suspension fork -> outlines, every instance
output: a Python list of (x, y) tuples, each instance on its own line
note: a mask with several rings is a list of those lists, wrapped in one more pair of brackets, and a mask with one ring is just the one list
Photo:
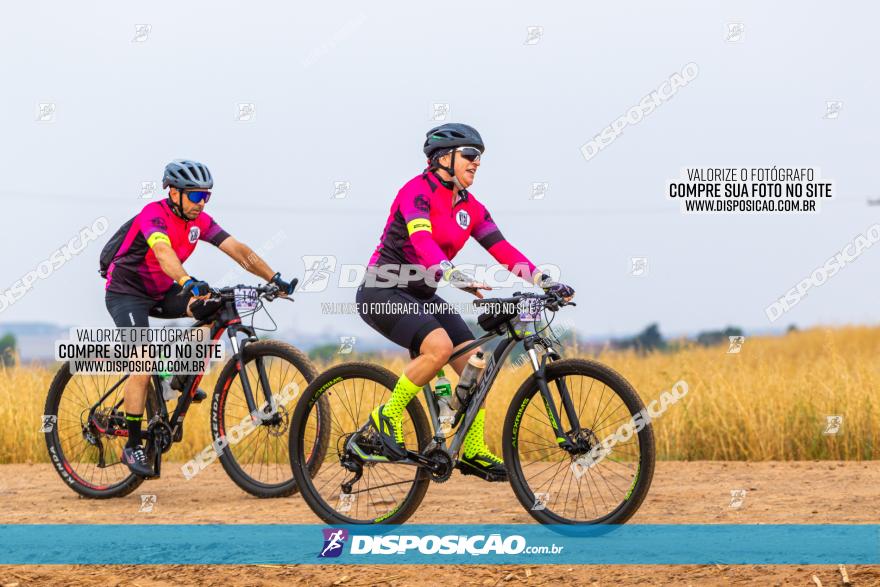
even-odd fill
[[(247, 375), (244, 356), (246, 346), (254, 338), (252, 333), (243, 328), (233, 325), (228, 328), (227, 333), (237, 366), (238, 374), (241, 380), (243, 390), (249, 413), (253, 414), (257, 412), (258, 408), (256, 404), (251, 386), (250, 381)], [(237, 335), (240, 330), (249, 335), (248, 338), (239, 343)], [(258, 361), (257, 365), (259, 370), (262, 363)]]
[(267, 407), (273, 412), (277, 409), (269, 382), (268, 377), (264, 363), (263, 357), (257, 357), (255, 361), (257, 367), (258, 375), (265, 399)]
[[(549, 387), (546, 377), (546, 366), (548, 357), (554, 360), (560, 358), (553, 348), (548, 349), (539, 362), (534, 340), (526, 339), (524, 343), (524, 347), (530, 359), (534, 372), (534, 376), (538, 386), (544, 406), (558, 445), (569, 451), (575, 448), (562, 428), (558, 410)], [(564, 380), (556, 380), (556, 384), (566, 416), (572, 430), (579, 430), (579, 422), (576, 411)]]
[[(231, 326), (228, 331), (238, 368), (238, 373), (241, 380), (246, 401), (250, 414), (255, 414), (263, 410), (257, 405), (255, 395), (245, 367), (245, 356), (246, 348), (250, 343), (258, 341), (255, 335), (249, 328), (242, 326)], [(277, 407), (273, 396), (264, 362), (262, 357), (256, 357), (255, 361), (259, 383), (262, 388), (264, 398), (271, 414), (275, 413)], [(236, 336), (239, 331), (249, 336), (240, 343)]]

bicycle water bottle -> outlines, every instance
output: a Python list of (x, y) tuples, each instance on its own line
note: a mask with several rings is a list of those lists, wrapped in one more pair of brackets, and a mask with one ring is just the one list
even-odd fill
[(443, 370), (438, 370), (438, 379), (435, 385), (434, 394), (438, 404), (439, 411), (438, 416), (441, 432), (445, 435), (450, 434), (455, 416), (456, 410), (450, 406), (450, 400), (452, 396), (452, 389), (451, 382), (446, 378)]
[(463, 405), (467, 403), (475, 386), (486, 367), (486, 362), (483, 357), (483, 353), (479, 351), (470, 357), (467, 364), (461, 374), (459, 382), (454, 393), (451, 398), (450, 404), (456, 412)]

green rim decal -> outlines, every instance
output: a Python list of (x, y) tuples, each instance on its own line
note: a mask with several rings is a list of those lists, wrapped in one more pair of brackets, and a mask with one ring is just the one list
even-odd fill
[(638, 481), (640, 472), (640, 463), (637, 467), (636, 474), (630, 487), (625, 496), (625, 500), (628, 500), (631, 496), (634, 489)]
[(343, 380), (343, 377), (336, 377), (323, 385), (315, 392), (310, 400), (310, 406), (314, 405), (314, 404), (323, 393), (327, 389), (333, 385)]

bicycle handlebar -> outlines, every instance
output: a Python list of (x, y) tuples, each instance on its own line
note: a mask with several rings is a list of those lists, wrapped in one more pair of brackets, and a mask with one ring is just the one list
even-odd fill
[[(280, 289), (275, 283), (268, 283), (266, 284), (254, 286), (242, 284), (217, 288), (211, 288), (211, 293), (223, 299), (234, 299), (235, 295), (235, 290), (241, 288), (257, 290), (259, 297), (265, 298), (268, 302), (283, 296), (280, 295)], [(291, 282), (293, 289), (298, 282), (298, 278), (294, 278)], [(290, 299), (285, 296), (286, 299)]]
[(473, 303), (477, 307), (492, 305), (517, 304), (523, 300), (530, 299), (536, 300), (544, 302), (546, 308), (552, 311), (557, 311), (560, 307), (568, 305), (576, 306), (576, 302), (567, 301), (558, 294), (550, 292), (539, 294), (528, 292), (515, 292), (512, 297), (502, 298), (487, 298), (475, 300)]

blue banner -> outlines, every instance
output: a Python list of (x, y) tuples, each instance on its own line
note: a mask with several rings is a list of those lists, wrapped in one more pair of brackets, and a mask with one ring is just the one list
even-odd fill
[(640, 525), (606, 526), (476, 525), (330, 526), (317, 525), (0, 525), (0, 564), (477, 564), (880, 564), (880, 525)]

